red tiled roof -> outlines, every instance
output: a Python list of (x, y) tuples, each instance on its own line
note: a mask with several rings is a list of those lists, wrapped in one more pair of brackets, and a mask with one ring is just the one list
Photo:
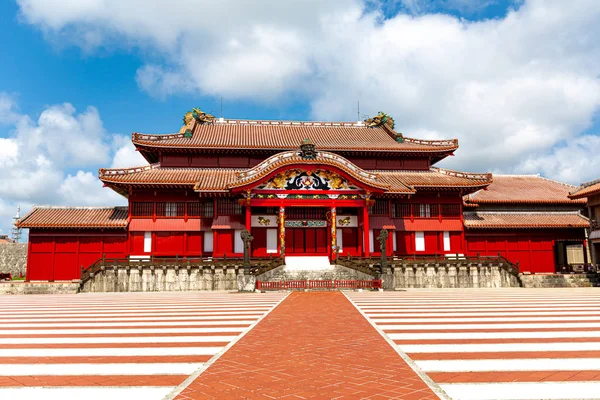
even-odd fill
[[(273, 155), (254, 167), (239, 173), (236, 180), (228, 185), (229, 188), (233, 188), (245, 186), (257, 182), (259, 182), (272, 172), (285, 166), (302, 164), (311, 165), (317, 164), (322, 165), (329, 165), (338, 168), (354, 178), (355, 180), (373, 188), (385, 190), (390, 190), (392, 185), (379, 181), (377, 175), (364, 170), (338, 154), (324, 151), (318, 151), (314, 159), (306, 159), (302, 157), (295, 151), (288, 151)], [(403, 193), (414, 193), (414, 191), (404, 185), (395, 185), (393, 190)]]
[(464, 212), (464, 223), (465, 227), (470, 229), (477, 228), (584, 228), (589, 227), (589, 220), (577, 213), (571, 212)]
[(20, 228), (108, 228), (113, 229), (122, 228), (126, 228), (128, 223), (128, 207), (34, 207), (29, 213), (19, 220), (16, 224)]
[(541, 177), (538, 175), (494, 175), (492, 184), (485, 190), (478, 191), (465, 197), (466, 203), (483, 204), (571, 204), (585, 203), (585, 201), (568, 199), (569, 191), (573, 190), (574, 186)]
[(185, 138), (182, 133), (162, 135), (153, 135), (137, 133), (132, 134), (132, 141), (136, 146), (160, 148), (169, 147), (173, 148), (262, 149), (277, 150), (296, 149), (304, 139), (311, 139), (320, 150), (357, 151), (414, 152), (451, 152), (458, 148), (458, 140), (422, 140), (407, 138), (401, 143), (394, 138), (395, 132), (388, 130), (387, 127), (369, 128), (362, 124), (338, 122), (310, 122), (225, 120), (223, 120), (212, 124), (195, 124), (192, 138)]
[(405, 170), (391, 171), (384, 170), (368, 171), (378, 175), (379, 179), (393, 187), (400, 185), (416, 188), (458, 187), (484, 187), (488, 185), (492, 182), (491, 174), (484, 174), (464, 173), (432, 167), (429, 171), (409, 171)]
[(463, 222), (459, 219), (451, 220), (451, 219), (439, 221), (438, 219), (416, 219), (412, 221), (405, 219), (396, 218), (393, 220), (398, 231), (434, 231), (438, 232), (449, 231), (463, 231)]
[(600, 195), (600, 179), (595, 181), (594, 181), (583, 184), (574, 190), (569, 194), (569, 198), (574, 199), (582, 199), (596, 195)]
[[(139, 167), (127, 169), (101, 169), (98, 176), (105, 184), (112, 185), (163, 186), (194, 186), (195, 190), (202, 192), (228, 192), (230, 187), (234, 186), (239, 174), (246, 173), (251, 170), (219, 168), (162, 168), (158, 163), (144, 167)], [(435, 168), (425, 171), (382, 171), (360, 170), (377, 177), (369, 184), (383, 188), (387, 188), (386, 193), (414, 193), (416, 188), (478, 188), (487, 186), (491, 181), (490, 174), (477, 174), (463, 173)], [(247, 179), (242, 176), (241, 180)], [(361, 179), (368, 181), (372, 179)]]

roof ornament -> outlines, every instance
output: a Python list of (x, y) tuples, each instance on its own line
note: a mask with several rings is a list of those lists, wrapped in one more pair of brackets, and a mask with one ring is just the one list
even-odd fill
[[(386, 113), (380, 111), (377, 116), (367, 119), (364, 121), (367, 127), (373, 128), (382, 126), (386, 125), (392, 130), (394, 129), (395, 125), (394, 119)], [(395, 134), (395, 140), (401, 144), (404, 140), (402, 133), (398, 133), (394, 132)]]
[(304, 159), (308, 160), (312, 160), (316, 159), (317, 155), (316, 149), (315, 148), (315, 144), (311, 141), (313, 140), (306, 138), (308, 139), (304, 139), (300, 145), (300, 150), (299, 155)]
[(192, 138), (192, 122), (195, 121), (200, 124), (212, 123), (215, 121), (215, 117), (212, 115), (204, 112), (198, 108), (194, 108), (185, 114), (183, 118), (183, 128), (179, 131), (183, 131), (184, 137), (188, 138)]

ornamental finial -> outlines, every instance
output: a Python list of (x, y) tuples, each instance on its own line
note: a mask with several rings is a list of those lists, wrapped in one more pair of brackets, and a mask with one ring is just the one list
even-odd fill
[(395, 124), (393, 118), (385, 113), (380, 111), (377, 116), (367, 119), (363, 122), (369, 127), (379, 127), (385, 124), (386, 125), (391, 129), (394, 129)]
[(183, 126), (180, 131), (184, 133), (184, 137), (192, 138), (192, 122), (195, 121), (200, 124), (212, 123), (216, 119), (213, 115), (206, 113), (202, 111), (198, 108), (194, 108), (185, 114), (183, 118)]
[(312, 160), (316, 159), (317, 155), (316, 151), (315, 146), (311, 139), (307, 138), (302, 141), (302, 142), (300, 146), (300, 150), (299, 154), (303, 159)]

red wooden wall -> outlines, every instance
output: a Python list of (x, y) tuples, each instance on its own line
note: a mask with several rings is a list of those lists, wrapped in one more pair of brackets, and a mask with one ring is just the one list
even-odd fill
[[(262, 156), (232, 155), (212, 155), (200, 154), (196, 155), (174, 154), (163, 154), (159, 157), (162, 167), (211, 167), (234, 168), (249, 168), (257, 165), (268, 157), (268, 155)], [(428, 170), (430, 167), (430, 161), (428, 157), (417, 158), (406, 158), (402, 159), (377, 157), (359, 157), (347, 154), (346, 158), (358, 166), (364, 169), (401, 170)]]
[(153, 255), (159, 257), (190, 256), (200, 256), (203, 252), (203, 232), (172, 232), (167, 231), (163, 232), (152, 232), (152, 244), (150, 252), (144, 252), (144, 232), (130, 232), (130, 255)]
[(450, 250), (444, 250), (443, 233), (435, 231), (431, 232), (424, 232), (425, 244), (425, 251), (416, 251), (415, 242), (415, 232), (405, 231), (396, 231), (396, 250), (395, 254), (401, 256), (410, 256), (415, 255), (419, 256), (440, 254), (464, 254), (465, 251), (463, 243), (463, 233), (458, 231), (454, 232), (450, 232)]
[(105, 254), (107, 258), (120, 258), (128, 256), (127, 245), (127, 232), (112, 233), (105, 231), (50, 231), (46, 232), (32, 229), (29, 236), (27, 275), (27, 280), (66, 280), (79, 279), (81, 265), (85, 268), (100, 258)]
[(556, 272), (555, 251), (555, 240), (568, 239), (584, 239), (582, 229), (576, 230), (567, 230), (554, 229), (550, 230), (529, 230), (497, 232), (484, 231), (470, 232), (466, 235), (467, 255), (476, 256), (477, 254), (495, 256), (499, 254), (514, 263), (519, 262), (520, 272), (543, 273), (552, 273)]

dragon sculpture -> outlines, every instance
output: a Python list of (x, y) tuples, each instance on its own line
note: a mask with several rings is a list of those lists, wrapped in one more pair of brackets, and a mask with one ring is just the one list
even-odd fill
[(195, 121), (200, 124), (214, 123), (215, 117), (212, 115), (204, 112), (198, 108), (194, 108), (185, 114), (183, 118), (183, 126), (181, 130), (184, 134), (184, 137), (192, 137), (192, 122)]
[[(395, 125), (394, 119), (386, 113), (380, 111), (377, 116), (367, 119), (364, 121), (367, 126), (372, 128), (379, 127), (385, 125), (392, 130), (394, 129)], [(395, 138), (397, 142), (403, 142), (404, 140), (402, 133), (395, 133)]]

